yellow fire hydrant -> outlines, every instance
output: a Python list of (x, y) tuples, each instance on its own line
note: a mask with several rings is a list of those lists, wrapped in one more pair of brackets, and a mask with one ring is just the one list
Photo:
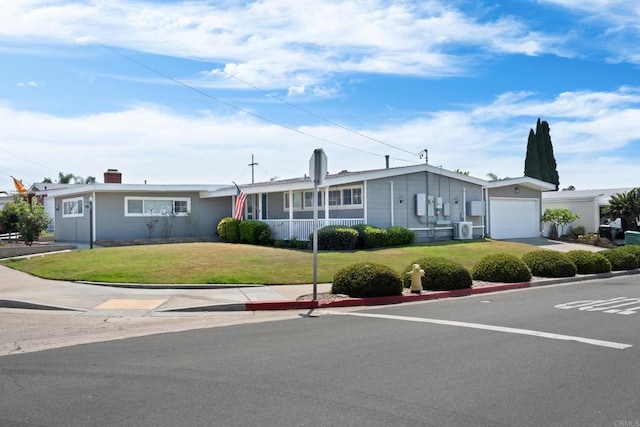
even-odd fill
[(425, 274), (424, 270), (421, 268), (419, 264), (413, 264), (412, 271), (406, 273), (407, 275), (411, 275), (411, 284), (410, 291), (413, 293), (419, 293), (423, 290), (422, 283), (422, 278)]

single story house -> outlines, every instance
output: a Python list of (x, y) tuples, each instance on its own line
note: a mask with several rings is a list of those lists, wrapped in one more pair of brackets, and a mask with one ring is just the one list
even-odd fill
[[(365, 223), (378, 227), (402, 226), (415, 232), (418, 242), (442, 240), (479, 238), (487, 236), (497, 239), (537, 237), (541, 234), (542, 193), (556, 189), (554, 185), (527, 177), (495, 181), (487, 181), (426, 164), (411, 166), (329, 174), (318, 188), (317, 198), (319, 227), (330, 224), (353, 225)], [(48, 191), (47, 196), (54, 198), (56, 241), (78, 242), (140, 239), (152, 237), (212, 237), (220, 219), (233, 215), (237, 193), (236, 187), (231, 185), (166, 185), (122, 184), (119, 172), (111, 169), (105, 173), (105, 183), (73, 185), (63, 189)], [(313, 202), (314, 182), (307, 176), (299, 178), (241, 185), (241, 189), (248, 197), (244, 207), (246, 219), (256, 219), (268, 223), (277, 239), (307, 240), (313, 228)]]
[[(611, 197), (616, 194), (630, 191), (633, 188), (617, 188), (613, 189), (580, 190), (570, 191), (548, 192), (542, 193), (542, 200), (543, 212), (547, 209), (565, 208), (581, 216), (569, 225), (570, 227), (585, 226), (585, 233), (598, 233), (600, 226), (605, 219), (603, 212), (603, 208), (608, 205)], [(551, 230), (551, 223), (544, 224), (544, 235), (548, 236)], [(568, 228), (563, 231), (567, 232)]]

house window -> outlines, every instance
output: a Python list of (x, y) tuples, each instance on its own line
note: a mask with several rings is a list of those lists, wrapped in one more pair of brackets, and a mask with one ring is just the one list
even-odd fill
[[(339, 209), (343, 207), (347, 208), (362, 207), (363, 203), (363, 197), (362, 199), (363, 190), (362, 186), (357, 186), (353, 187), (339, 187), (328, 191), (328, 203), (330, 207)], [(313, 209), (313, 191), (300, 191), (298, 192), (293, 192), (293, 210)], [(322, 190), (318, 192), (318, 198), (317, 202), (319, 207), (323, 206), (325, 202), (324, 198), (325, 192)], [(284, 209), (288, 210), (290, 205), (289, 202), (289, 192), (284, 192)]]
[(341, 191), (339, 190), (330, 190), (329, 193), (329, 206), (337, 206), (341, 205)]
[(143, 216), (166, 215), (174, 214), (180, 216), (186, 215), (190, 210), (190, 205), (191, 199), (189, 198), (138, 197), (125, 197), (125, 216)]
[[(313, 191), (305, 191), (304, 194), (304, 207), (307, 208), (313, 208)], [(323, 205), (322, 200), (322, 196), (323, 194), (320, 190), (318, 193), (317, 204), (318, 208), (319, 207)]]
[[(293, 192), (293, 209), (296, 210), (313, 209), (313, 191), (306, 191), (302, 192)], [(289, 209), (289, 194), (287, 191), (284, 195), (284, 209), (287, 210)], [(323, 205), (323, 194), (320, 190), (318, 193), (318, 200), (317, 202), (319, 207)]]
[(362, 188), (357, 187), (355, 188), (348, 188), (342, 190), (342, 205), (362, 205)]
[(62, 200), (62, 217), (79, 217), (84, 216), (84, 198), (78, 197), (79, 198), (67, 199)]
[[(293, 209), (301, 209), (301, 200), (302, 196), (301, 192), (293, 192)], [(285, 209), (289, 209), (290, 206), (289, 193), (285, 193), (284, 195), (284, 199)]]

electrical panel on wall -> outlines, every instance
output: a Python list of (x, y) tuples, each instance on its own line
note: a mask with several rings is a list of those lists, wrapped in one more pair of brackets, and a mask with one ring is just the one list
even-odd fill
[(450, 210), (450, 203), (444, 203), (443, 206), (443, 215), (445, 216), (449, 216), (451, 215)]
[(426, 198), (428, 199), (427, 208), (427, 213), (429, 217), (431, 217), (435, 216), (435, 196), (431, 195), (430, 195)]
[(426, 198), (427, 200), (426, 194), (422, 193), (419, 193), (415, 195), (415, 214), (418, 216), (425, 216), (427, 212), (426, 211)]
[(467, 204), (467, 215), (472, 216), (484, 216), (485, 214), (485, 202), (483, 201), (468, 201)]

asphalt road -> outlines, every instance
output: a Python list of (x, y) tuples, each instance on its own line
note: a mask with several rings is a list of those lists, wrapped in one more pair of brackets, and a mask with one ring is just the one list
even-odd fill
[(637, 369), (640, 352), (640, 284), (635, 276), (618, 278), (366, 310), (334, 310), (288, 320), (170, 333), (0, 357), (0, 425), (93, 426), (247, 426), (351, 425), (492, 426), (640, 426), (640, 376)]

